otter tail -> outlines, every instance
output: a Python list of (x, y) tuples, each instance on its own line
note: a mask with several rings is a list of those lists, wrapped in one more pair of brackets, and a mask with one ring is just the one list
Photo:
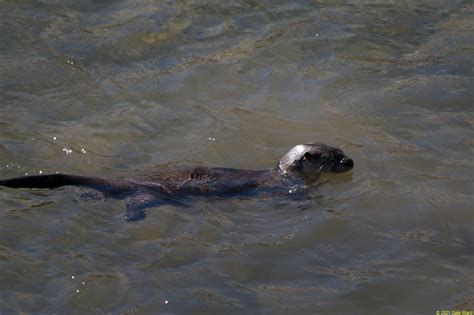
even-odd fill
[(0, 186), (4, 186), (14, 188), (33, 188), (50, 189), (64, 186), (69, 185), (79, 186), (83, 186), (97, 189), (101, 187), (108, 186), (109, 184), (107, 180), (100, 178), (83, 176), (79, 176), (63, 174), (51, 174), (49, 175), (38, 175), (26, 176), (2, 180), (0, 180)]

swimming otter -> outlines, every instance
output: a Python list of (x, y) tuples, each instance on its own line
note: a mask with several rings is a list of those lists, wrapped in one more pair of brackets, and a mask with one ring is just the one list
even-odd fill
[(39, 175), (19, 177), (0, 181), (0, 186), (16, 188), (55, 188), (68, 185), (81, 186), (91, 188), (101, 192), (104, 196), (119, 199), (126, 199), (126, 212), (124, 217), (126, 221), (136, 221), (144, 219), (146, 215), (145, 208), (165, 203), (172, 203), (178, 201), (180, 197), (193, 196), (220, 196), (234, 194), (251, 194), (263, 192), (272, 193), (288, 193), (304, 187), (308, 183), (315, 180), (321, 172), (331, 172), (338, 173), (350, 171), (354, 165), (353, 160), (346, 156), (342, 150), (324, 144), (310, 143), (295, 146), (282, 157), (275, 168), (270, 170), (242, 170), (226, 168), (219, 168), (199, 167), (163, 172), (142, 178), (130, 179), (121, 178), (107, 179), (95, 177), (61, 174)]

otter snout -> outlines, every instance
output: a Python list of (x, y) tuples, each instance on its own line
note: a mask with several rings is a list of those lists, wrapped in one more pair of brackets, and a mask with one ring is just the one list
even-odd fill
[(334, 171), (339, 173), (342, 172), (346, 172), (352, 170), (354, 166), (354, 162), (351, 158), (347, 157), (344, 157), (335, 165), (334, 170)]

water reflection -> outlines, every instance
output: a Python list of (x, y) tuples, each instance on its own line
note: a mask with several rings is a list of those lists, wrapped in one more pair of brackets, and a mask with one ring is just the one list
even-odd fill
[(392, 2), (274, 1), (167, 1), (33, 2), (4, 2), (0, 7), (0, 167), (2, 178), (32, 173), (60, 172), (114, 176), (147, 173), (152, 165), (197, 164), (255, 169), (272, 167), (288, 147), (313, 140), (341, 146), (357, 163), (351, 178), (335, 178), (313, 191), (304, 202), (277, 198), (202, 201), (185, 210), (171, 206), (153, 209), (146, 221), (126, 225), (121, 218), (123, 205), (119, 201), (81, 200), (74, 189), (29, 192), (0, 189), (0, 309), (5, 312), (75, 312), (268, 313), (426, 313), (447, 309), (474, 310), (472, 270), (474, 250), (472, 199), (473, 142), (472, 93), (473, 8), (469, 2), (451, 1)]

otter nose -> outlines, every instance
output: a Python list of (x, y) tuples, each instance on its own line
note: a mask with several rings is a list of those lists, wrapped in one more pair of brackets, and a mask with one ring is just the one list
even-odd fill
[(353, 160), (347, 157), (345, 157), (341, 159), (340, 163), (347, 167), (351, 168), (355, 165), (354, 164)]

